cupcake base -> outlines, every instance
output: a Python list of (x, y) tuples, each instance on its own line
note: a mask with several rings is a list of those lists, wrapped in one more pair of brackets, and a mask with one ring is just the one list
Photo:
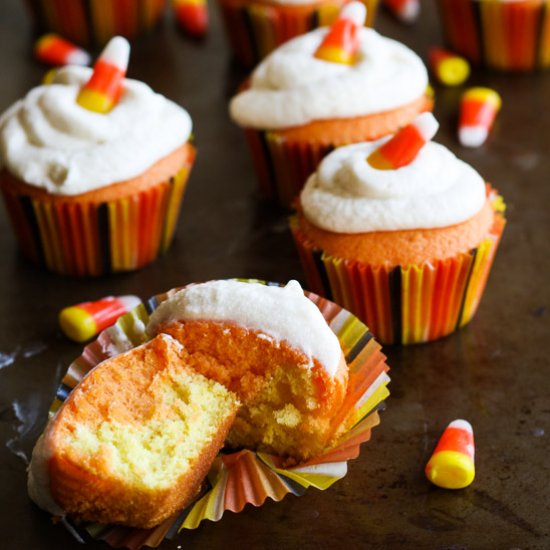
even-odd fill
[(442, 260), (389, 268), (382, 265), (371, 265), (327, 254), (315, 246), (301, 229), (298, 215), (291, 218), (291, 227), (309, 288), (351, 311), (367, 324), (369, 328), (383, 344), (408, 344), (428, 342), (446, 336), (468, 323), (477, 310), (500, 239), (505, 223), (503, 214), (504, 206), (501, 198), (493, 191), (490, 197), (495, 213), (493, 225), (484, 239), (473, 249)]
[(137, 188), (129, 182), (110, 186), (100, 190), (75, 196), (64, 196), (52, 195), (17, 180), (6, 172), (0, 173), (0, 187), (15, 233), (20, 248), (25, 256), (34, 263), (58, 274), (76, 276), (97, 276), (114, 272), (135, 270), (145, 266), (167, 250), (172, 240), (187, 179), (195, 157), (195, 148), (187, 143), (179, 153), (177, 172), (171, 176)]
[[(262, 0), (217, 0), (226, 31), (227, 37), (236, 58), (240, 63), (250, 68), (255, 65), (277, 47), (293, 37), (306, 33), (318, 27), (330, 25), (337, 17), (341, 8), (350, 0), (324, 0), (302, 4), (291, 4), (285, 5)], [(362, 0), (367, 8), (367, 15), (366, 26), (372, 26), (379, 0)]]
[(512, 2), (505, 2), (498, 0), (437, 0), (438, 7), (445, 40), (449, 47), (468, 58), (473, 63), (504, 71), (531, 71), (550, 67), (550, 0), (519, 0)]

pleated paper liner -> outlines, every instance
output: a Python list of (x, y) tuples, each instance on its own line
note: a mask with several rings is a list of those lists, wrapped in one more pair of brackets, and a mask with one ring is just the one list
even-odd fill
[[(145, 545), (156, 547), (166, 537), (172, 538), (185, 529), (196, 529), (203, 520), (219, 521), (226, 511), (239, 512), (248, 504), (260, 507), (268, 497), (278, 502), (288, 494), (302, 495), (309, 486), (324, 490), (347, 474), (347, 461), (359, 455), (360, 445), (370, 439), (371, 429), (379, 423), (378, 410), (389, 393), (387, 387), (389, 379), (384, 355), (369, 329), (353, 315), (336, 304), (307, 291), (306, 296), (317, 305), (340, 342), (349, 367), (348, 393), (335, 425), (345, 420), (346, 428), (333, 447), (327, 449), (322, 455), (292, 467), (284, 467), (282, 458), (246, 450), (220, 453), (209, 472), (204, 491), (198, 499), (179, 514), (153, 529), (143, 530), (117, 526), (96, 525), (70, 526), (76, 532), (104, 540), (112, 546), (138, 549)], [(176, 289), (149, 299), (146, 306), (141, 305), (119, 319), (116, 324), (102, 332), (95, 341), (84, 348), (82, 355), (71, 364), (58, 389), (57, 396), (50, 409), (50, 418), (87, 372), (106, 359), (144, 343), (148, 338), (145, 332), (150, 313)]]
[(173, 237), (185, 188), (194, 157), (194, 151), (186, 164), (175, 176), (137, 193), (106, 202), (82, 201), (67, 201), (22, 195), (7, 184), (2, 186), (4, 201), (14, 229), (19, 246), (25, 256), (33, 262), (59, 274), (75, 276), (96, 276), (115, 272), (135, 270), (145, 266), (167, 250)]
[[(246, 67), (252, 68), (278, 46), (292, 38), (310, 31), (318, 27), (329, 26), (337, 17), (342, 6), (350, 0), (318, 0), (303, 4), (289, 3), (285, 5), (268, 1), (252, 0), (218, 0), (219, 6), (229, 43), (237, 60)], [(379, 0), (362, 0), (367, 8), (367, 16), (366, 25), (372, 26)]]
[(494, 69), (508, 71), (530, 71), (550, 67), (550, 0), (519, 0), (512, 2), (504, 2), (500, 0), (436, 0), (445, 39), (450, 47), (473, 62)]
[(56, 32), (64, 37), (84, 46), (100, 46), (106, 43), (112, 36), (121, 35), (133, 40), (139, 35), (150, 31), (155, 27), (162, 15), (166, 4), (165, 0), (71, 0), (67, 1), (59, 0), (24, 0), (39, 32)]
[(442, 260), (417, 265), (399, 266), (392, 268), (344, 259), (326, 254), (314, 245), (301, 230), (297, 216), (293, 216), (290, 221), (294, 238), (305, 274), (308, 287), (343, 306), (365, 322), (376, 337), (384, 344), (409, 344), (427, 342), (446, 336), (468, 323), (477, 310), (504, 227), (504, 204), (501, 197), (494, 194), (495, 221), (489, 233), (478, 246), (468, 252)]

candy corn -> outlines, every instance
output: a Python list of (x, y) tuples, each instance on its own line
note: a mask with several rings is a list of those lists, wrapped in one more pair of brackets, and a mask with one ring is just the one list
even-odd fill
[(420, 115), (410, 124), (404, 127), (400, 130), (389, 140), (369, 155), (367, 161), (373, 167), (380, 170), (385, 170), (396, 169), (410, 164), (416, 157), (424, 145), (433, 138), (438, 129), (439, 125), (434, 116), (427, 112)]
[(117, 297), (110, 296), (93, 302), (86, 302), (65, 308), (59, 313), (59, 324), (64, 334), (69, 338), (77, 342), (84, 342), (92, 338), (104, 329), (110, 326), (122, 315), (126, 313), (141, 303), (140, 299), (136, 296), (130, 295)]
[(400, 20), (406, 23), (413, 23), (418, 18), (420, 11), (420, 4), (419, 0), (384, 0), (384, 5)]
[(94, 65), (92, 76), (79, 92), (77, 99), (77, 103), (88, 110), (104, 114), (108, 112), (115, 106), (119, 99), (123, 88), (123, 80), (125, 76), (128, 64), (130, 49), (129, 43), (125, 38), (118, 36), (111, 39)]
[(317, 58), (331, 62), (345, 64), (353, 64), (359, 44), (359, 40), (358, 31), (364, 24), (366, 16), (366, 9), (363, 3), (357, 2), (351, 2), (345, 6), (341, 11), (339, 17), (336, 21), (330, 28), (314, 55)]
[(58, 66), (70, 64), (77, 65), (88, 65), (92, 59), (88, 53), (56, 34), (51, 33), (42, 36), (35, 42), (34, 52), (37, 59), (44, 63)]
[(174, 16), (180, 27), (186, 34), (196, 38), (200, 38), (206, 34), (208, 27), (208, 12), (206, 0), (173, 0), (172, 4)]
[(428, 54), (430, 67), (433, 74), (440, 83), (449, 86), (454, 86), (462, 84), (469, 77), (470, 71), (470, 65), (464, 58), (442, 48), (433, 47)]
[(501, 107), (502, 103), (500, 95), (492, 89), (479, 87), (469, 89), (462, 95), (460, 109), (458, 137), (461, 144), (467, 147), (477, 147), (481, 145), (485, 142), (492, 127), (496, 116)]
[(459, 419), (451, 422), (442, 435), (425, 469), (425, 473), (428, 479), (437, 486), (448, 489), (459, 489), (464, 488), (471, 484), (475, 477), (473, 428), (468, 421)]

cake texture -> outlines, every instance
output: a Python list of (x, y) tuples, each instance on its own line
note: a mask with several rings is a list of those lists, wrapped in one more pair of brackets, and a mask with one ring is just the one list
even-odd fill
[(365, 322), (383, 343), (413, 343), (429, 341), (447, 335), (468, 322), (477, 309), (504, 225), (503, 201), (475, 170), (437, 143), (427, 143), (411, 163), (398, 169), (382, 170), (370, 166), (366, 159), (389, 138), (343, 147), (329, 155), (309, 179), (297, 204), (297, 214), (291, 218), (291, 226), (309, 285), (312, 289), (352, 311)]
[(284, 206), (289, 206), (324, 156), (335, 148), (352, 143), (378, 139), (393, 132), (412, 121), (420, 112), (432, 110), (432, 99), (426, 95), (428, 83), (427, 71), (419, 57), (405, 46), (382, 36), (372, 29), (358, 28), (358, 48), (353, 62), (348, 65), (320, 59), (314, 54), (328, 32), (328, 28), (320, 28), (293, 39), (279, 47), (260, 63), (242, 89), (230, 102), (231, 118), (243, 129), (250, 148), (258, 180), (265, 194), (276, 199)]
[(201, 374), (222, 384), (237, 395), (242, 404), (228, 437), (228, 445), (263, 451), (296, 460), (302, 460), (320, 453), (335, 437), (345, 424), (334, 425), (333, 421), (343, 404), (347, 389), (348, 370), (340, 345), (315, 305), (306, 298), (297, 282), (292, 281), (285, 288), (237, 281), (213, 281), (187, 287), (168, 297), (152, 315), (148, 327), (150, 334), (166, 333), (178, 340), (196, 360), (194, 364)]
[(36, 87), (0, 117), (0, 187), (21, 250), (31, 261), (61, 274), (87, 276), (141, 268), (167, 250), (173, 236), (188, 175), (195, 157), (195, 147), (190, 143), (191, 119), (185, 110), (153, 91), (143, 83), (128, 79), (123, 81), (123, 91), (117, 105), (107, 114), (94, 112), (81, 107), (76, 100), (80, 89), (90, 79), (91, 68), (68, 66), (56, 72), (51, 84)]
[(195, 361), (178, 342), (166, 335), (160, 335), (148, 343), (102, 362), (87, 375), (72, 393), (48, 425), (35, 448), (29, 470), (29, 494), (36, 503), (56, 515), (67, 515), (76, 520), (127, 525), (142, 528), (150, 528), (170, 517), (197, 496), (204, 478), (224, 441), (238, 406), (235, 396), (219, 384), (198, 374)]

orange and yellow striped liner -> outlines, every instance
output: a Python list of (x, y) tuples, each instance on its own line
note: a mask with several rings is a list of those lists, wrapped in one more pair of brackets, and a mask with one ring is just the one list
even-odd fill
[(132, 39), (145, 32), (152, 30), (156, 25), (163, 13), (165, 5), (165, 0), (25, 0), (37, 28), (40, 32), (49, 31), (58, 33), (64, 37), (84, 46), (94, 45), (101, 46), (114, 36), (119, 35)]
[[(250, 69), (277, 47), (292, 38), (310, 31), (318, 27), (329, 26), (337, 17), (342, 6), (351, 0), (323, 0), (313, 1), (308, 4), (294, 4), (284, 5), (267, 1), (257, 0), (218, 0), (219, 6), (229, 43), (237, 60)], [(366, 25), (372, 26), (379, 0), (362, 0), (367, 7), (367, 18)]]
[(476, 63), (498, 70), (511, 71), (530, 71), (550, 67), (550, 0), (519, 0), (512, 2), (504, 2), (500, 0), (437, 0), (444, 36), (449, 47)]
[(476, 248), (456, 256), (419, 265), (398, 266), (393, 268), (348, 260), (326, 254), (311, 243), (300, 228), (297, 216), (291, 216), (290, 224), (309, 288), (350, 310), (368, 325), (377, 338), (384, 344), (409, 344), (427, 342), (446, 336), (468, 323), (476, 312), (489, 274), (505, 223), (504, 214), (504, 204), (501, 197), (493, 193), (493, 207), (495, 211), (495, 221), (489, 233)]
[(31, 197), (20, 193), (7, 184), (1, 186), (3, 197), (20, 248), (25, 256), (33, 262), (59, 274), (74, 276), (97, 276), (115, 272), (135, 270), (145, 266), (167, 250), (173, 237), (185, 188), (194, 157), (194, 153), (189, 156), (185, 166), (173, 177), (134, 194), (129, 190), (127, 195), (107, 202), (51, 200), (47, 197)]
[[(360, 445), (370, 439), (371, 431), (379, 422), (378, 411), (389, 394), (386, 358), (368, 328), (353, 315), (336, 304), (310, 292), (305, 295), (317, 305), (331, 328), (338, 337), (349, 367), (348, 391), (344, 405), (334, 422), (345, 422), (346, 428), (335, 444), (320, 456), (289, 468), (284, 465), (281, 458), (247, 450), (220, 452), (211, 469), (203, 492), (194, 503), (157, 527), (146, 530), (104, 525), (70, 526), (77, 532), (81, 529), (115, 547), (123, 546), (135, 550), (145, 545), (157, 547), (165, 537), (172, 538), (183, 530), (197, 528), (204, 520), (219, 521), (226, 511), (239, 512), (248, 504), (260, 507), (268, 497), (278, 502), (288, 494), (301, 495), (311, 486), (323, 491), (347, 474), (347, 461), (359, 455)], [(102, 332), (95, 341), (84, 348), (82, 355), (71, 364), (58, 389), (56, 398), (49, 410), (51, 419), (71, 391), (88, 372), (103, 360), (144, 343), (149, 338), (145, 332), (150, 313), (167, 297), (168, 292), (154, 297), (120, 318), (116, 324)], [(263, 281), (243, 280), (272, 285)]]

